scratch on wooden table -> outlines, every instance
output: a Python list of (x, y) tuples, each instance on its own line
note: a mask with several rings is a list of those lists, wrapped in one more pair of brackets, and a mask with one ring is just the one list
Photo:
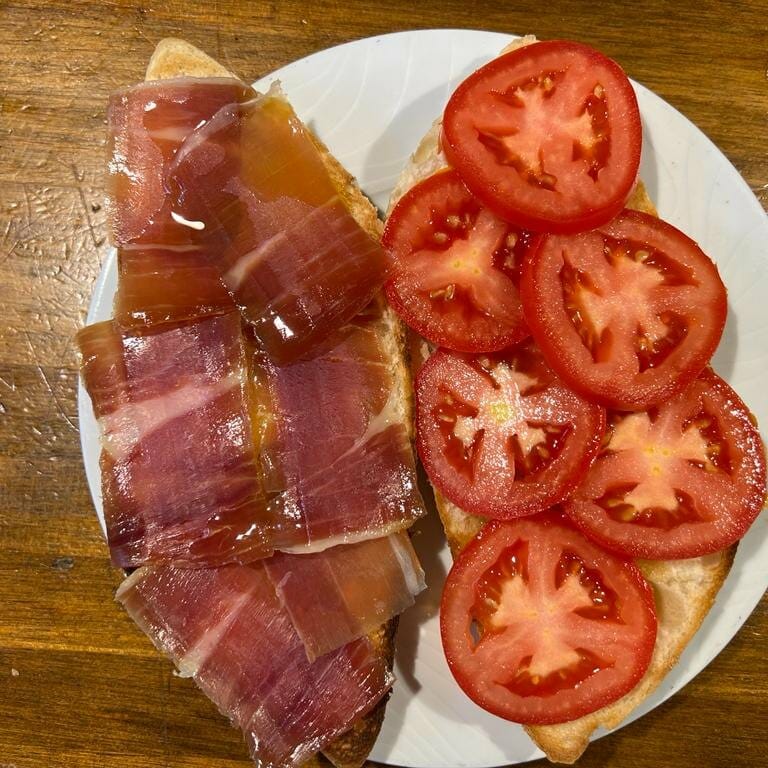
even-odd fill
[[(217, 59), (223, 63), (229, 72), (234, 72), (234, 68), (232, 66), (228, 56), (222, 44), (219, 26), (217, 24), (215, 31), (217, 55)], [(215, 10), (218, 18), (220, 15), (220, 4), (219, 0), (216, 0), (215, 5)]]
[(11, 255), (14, 252), (20, 241), (16, 238), (10, 248), (5, 247), (9, 240), (12, 226), (12, 222), (9, 217), (2, 238), (0, 253), (0, 265), (4, 264)]
[(19, 640), (5, 641), (3, 647), (12, 649), (16, 651), (33, 651), (93, 654), (102, 654), (111, 656), (128, 657), (143, 659), (150, 659), (158, 657), (153, 647), (135, 649), (129, 645), (118, 647), (80, 644), (69, 641), (56, 642), (49, 640), (42, 640), (36, 641), (27, 639)]
[(25, 203), (27, 210), (27, 223), (31, 224), (33, 217), (29, 194), (26, 183), (22, 183), (22, 189), (24, 193)]
[(153, 46), (156, 44), (142, 31), (142, 29), (138, 26), (136, 26), (135, 29), (136, 33), (142, 38)]
[(24, 333), (34, 362), (40, 376), (51, 396), (56, 406), (57, 411), (59, 415), (69, 426), (77, 434), (78, 429), (64, 411), (60, 401), (49, 381), (40, 362), (28, 331), (24, 329)]
[(71, 166), (77, 189), (85, 215), (88, 228), (94, 247), (97, 248), (103, 243), (103, 239), (97, 239), (90, 215), (90, 207), (86, 201), (85, 194), (81, 185), (84, 178), (82, 173), (79, 174), (74, 163)]

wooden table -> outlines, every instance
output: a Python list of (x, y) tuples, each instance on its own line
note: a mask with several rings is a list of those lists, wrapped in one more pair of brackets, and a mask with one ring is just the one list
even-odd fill
[[(155, 43), (165, 35), (183, 36), (211, 53), (234, 71), (254, 78), (306, 54), (353, 38), (417, 27), (470, 27), (584, 40), (620, 61), (628, 73), (680, 109), (715, 141), (743, 175), (765, 207), (768, 203), (768, 33), (765, 2), (635, 3), (615, 12), (573, 1), (543, 13), (538, 2), (327, 2), (241, 3), (30, 2), (7, 0), (0, 4), (0, 304), (3, 313), (0, 354), (0, 768), (167, 766), (248, 766), (242, 739), (189, 682), (178, 678), (111, 599), (121, 575), (111, 568), (87, 489), (81, 461), (76, 410), (77, 369), (72, 337), (83, 322), (92, 286), (107, 253), (103, 178), (106, 98), (111, 89), (139, 80)], [(726, 650), (684, 690), (643, 719), (589, 748), (581, 766), (766, 766), (768, 600), (764, 600)]]

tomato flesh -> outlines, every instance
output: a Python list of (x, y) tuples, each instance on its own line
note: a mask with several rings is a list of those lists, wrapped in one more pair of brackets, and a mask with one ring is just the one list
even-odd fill
[(600, 446), (605, 424), (603, 409), (584, 400), (563, 385), (544, 362), (538, 349), (530, 341), (501, 354), (468, 356), (439, 349), (423, 366), (416, 381), (417, 419), (417, 448), (431, 482), (450, 500), (469, 513), (492, 518), (509, 518), (536, 513), (566, 498), (575, 487)]
[(764, 446), (749, 413), (734, 391), (710, 370), (706, 371), (681, 394), (647, 413), (611, 413), (604, 446), (582, 483), (564, 509), (582, 530), (605, 547), (628, 556), (650, 559), (676, 559), (700, 556), (725, 549), (743, 536), (762, 508), (766, 494), (766, 471)]
[(454, 171), (448, 170), (429, 177), (412, 188), (397, 204), (388, 218), (382, 241), (395, 259), (395, 273), (386, 286), (388, 300), (409, 326), (434, 344), (459, 351), (478, 352), (497, 351), (521, 340), (530, 334), (523, 319), (518, 287), (522, 262), (531, 238), (530, 234), (503, 221), (478, 202)]
[(707, 364), (721, 337), (727, 310), (726, 291), (715, 266), (693, 241), (667, 223), (641, 212), (625, 210), (609, 224), (587, 233), (569, 236), (557, 235), (539, 237), (524, 265), (521, 288), (525, 317), (549, 364), (568, 385), (587, 396), (616, 409), (641, 410), (664, 400), (683, 390)]
[(472, 192), (498, 215), (522, 227), (536, 231), (566, 233), (583, 231), (606, 223), (622, 209), (636, 179), (639, 166), (642, 132), (636, 97), (629, 81), (619, 65), (588, 46), (568, 41), (546, 41), (520, 48), (490, 62), (464, 81), (450, 99), (443, 117), (442, 146), (448, 158)]
[(648, 668), (655, 641), (656, 621), (652, 590), (634, 565), (599, 548), (552, 511), (544, 515), (512, 521), (493, 521), (487, 524), (456, 560), (446, 582), (441, 605), (441, 635), (448, 664), (459, 685), (476, 703), (496, 715), (524, 724), (550, 724), (572, 720), (609, 704), (632, 688)]

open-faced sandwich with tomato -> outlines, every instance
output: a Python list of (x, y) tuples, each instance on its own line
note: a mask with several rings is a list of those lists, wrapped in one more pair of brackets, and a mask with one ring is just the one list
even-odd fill
[(726, 290), (712, 261), (692, 239), (659, 218), (638, 177), (642, 132), (637, 102), (630, 82), (616, 63), (583, 44), (526, 37), (466, 79), (414, 153), (393, 194), (383, 241), (398, 263), (386, 289), (389, 301), (413, 331), (418, 451), (431, 483), (455, 562), (442, 592), (441, 621), (443, 646), (452, 673), (465, 693), (487, 711), (522, 725), (552, 761), (574, 762), (597, 727), (614, 728), (657, 687), (701, 624), (730, 569), (737, 544), (762, 509), (766, 491), (765, 450), (751, 414), (735, 392), (708, 366), (726, 323)]

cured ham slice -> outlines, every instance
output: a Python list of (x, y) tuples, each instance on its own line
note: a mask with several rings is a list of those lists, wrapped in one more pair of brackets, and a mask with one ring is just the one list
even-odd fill
[(108, 184), (113, 241), (117, 247), (131, 243), (174, 245), (196, 244), (195, 230), (180, 223), (186, 219), (185, 212), (167, 185), (166, 173), (184, 139), (194, 130), (202, 126), (225, 105), (253, 98), (255, 91), (234, 78), (180, 78), (169, 80), (146, 82), (111, 94), (107, 115), (110, 155)]
[(205, 565), (253, 559), (271, 554), (276, 519), (267, 507), (258, 468), (251, 417), (248, 379), (239, 313), (234, 312), (148, 333), (132, 333), (121, 329), (112, 321), (88, 326), (77, 335), (82, 358), (81, 372), (101, 428), (103, 448), (101, 458), (102, 492), (108, 539), (114, 565), (129, 567), (165, 559)]
[(261, 563), (206, 569), (185, 569), (172, 566), (145, 567), (135, 572), (121, 586), (116, 596), (137, 624), (176, 665), (184, 676), (191, 676), (222, 713), (243, 730), (254, 760), (261, 766), (298, 766), (369, 711), (391, 687), (392, 677), (383, 658), (375, 652), (367, 638), (351, 642), (310, 663), (301, 640), (281, 605)]
[(267, 95), (223, 107), (208, 123), (190, 135), (178, 152), (169, 176), (169, 185), (178, 190), (194, 226), (199, 227), (226, 286), (270, 358), (283, 362), (297, 359), (367, 306), (387, 277), (391, 261), (378, 242), (359, 225), (344, 204), (340, 191), (326, 169), (320, 150), (279, 92), (273, 88)]
[(190, 213), (168, 184), (167, 172), (179, 148), (187, 136), (205, 123), (225, 105), (254, 97), (254, 92), (237, 80), (221, 78), (209, 79), (182, 78), (173, 80), (146, 83), (113, 93), (108, 107), (108, 125), (112, 155), (109, 167), (110, 217), (114, 241), (118, 247), (119, 282), (115, 306), (115, 318), (122, 327), (138, 326), (181, 321), (209, 314), (232, 311), (235, 307), (206, 248), (210, 245), (190, 223)]
[(270, 493), (279, 493), (272, 503), (292, 525), (286, 525), (275, 540), (275, 549), (300, 552), (321, 550), (339, 544), (380, 537), (409, 526), (426, 512), (419, 491), (408, 429), (400, 404), (407, 395), (401, 390), (383, 344), (380, 324), (386, 321), (373, 310), (338, 331), (317, 351), (314, 357), (283, 366), (265, 362), (264, 375), (271, 402), (273, 429), (264, 447), (264, 463), (273, 469), (265, 482)]
[(425, 588), (424, 575), (407, 533), (399, 533), (382, 538), (330, 548), (322, 552), (298, 555), (278, 553), (263, 563), (278, 595), (305, 647), (308, 658), (312, 660), (370, 632), (413, 605), (415, 596)]
[(236, 307), (220, 279), (218, 272), (206, 259), (201, 259), (201, 248), (191, 245), (162, 246), (142, 245), (127, 245), (118, 250), (118, 290), (115, 297), (114, 316), (118, 324), (124, 328), (182, 322), (206, 315), (236, 311)]

